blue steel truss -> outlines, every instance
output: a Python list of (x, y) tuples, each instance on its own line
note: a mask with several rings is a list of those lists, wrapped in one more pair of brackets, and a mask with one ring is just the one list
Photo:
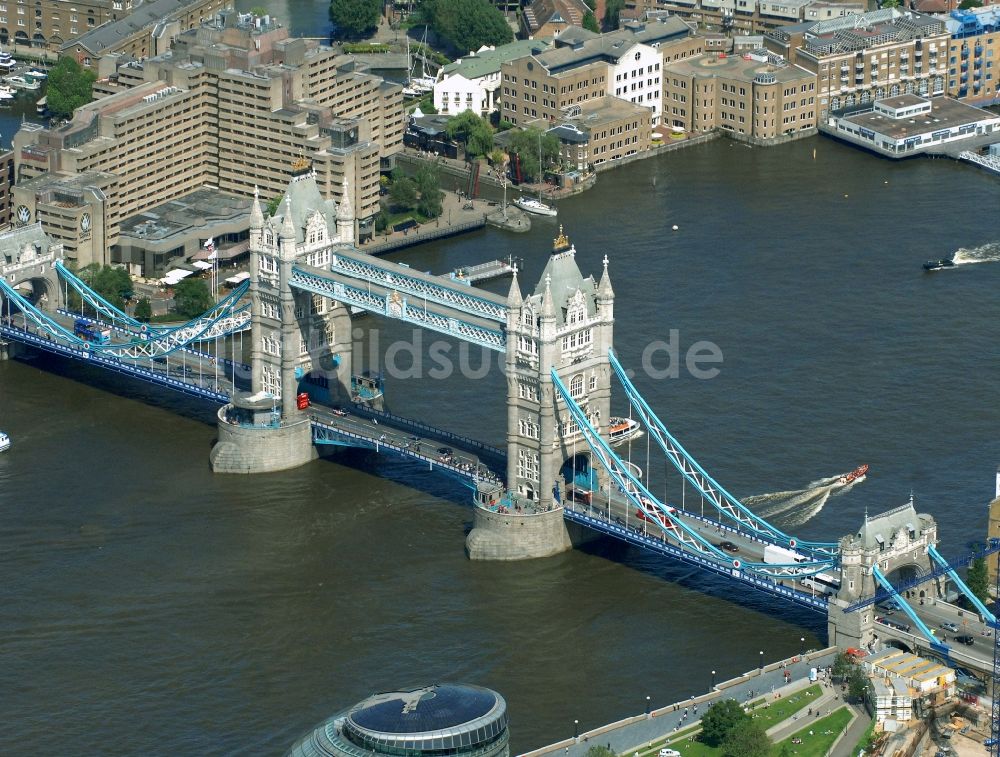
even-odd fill
[(807, 542), (796, 540), (754, 513), (713, 479), (673, 436), (648, 405), (629, 378), (626, 371), (610, 349), (609, 361), (620, 381), (630, 402), (651, 435), (680, 474), (722, 514), (769, 541), (798, 550), (822, 560), (837, 554), (839, 545), (832, 543)]
[(96, 343), (80, 338), (34, 305), (0, 278), (0, 292), (18, 306), (23, 316), (34, 323), (38, 329), (60, 342), (82, 350), (105, 355), (111, 358), (126, 360), (155, 359), (183, 349), (190, 343), (204, 340), (216, 329), (220, 337), (232, 328), (238, 301), (248, 291), (248, 282), (236, 289), (206, 314), (188, 323), (161, 333), (143, 333), (127, 342)]
[(945, 569), (947, 574), (984, 619), (987, 623), (996, 624), (996, 618), (993, 614), (971, 590), (967, 585), (958, 575), (954, 568), (941, 556), (933, 545), (928, 545), (928, 553), (934, 562)]
[(939, 640), (931, 631), (907, 602), (900, 596), (892, 585), (876, 566), (872, 566), (872, 575), (881, 586), (896, 600), (899, 605), (928, 641), (934, 650), (946, 654), (950, 651), (950, 647)]
[(397, 265), (361, 259), (349, 254), (335, 253), (332, 257), (331, 270), (362, 281), (368, 281), (388, 289), (411, 295), (430, 302), (435, 302), (477, 317), (495, 321), (501, 324), (507, 324), (507, 304), (469, 293), (467, 286), (446, 280), (436, 281), (431, 276), (424, 277), (403, 271)]
[(893, 586), (891, 590), (881, 589), (869, 597), (857, 601), (845, 608), (843, 612), (852, 612), (880, 602), (902, 593), (913, 587), (945, 574), (957, 567), (961, 567), (968, 564), (978, 557), (986, 557), (995, 553), (1000, 553), (1000, 538), (990, 538), (986, 545), (962, 557), (953, 559), (933, 569)]
[[(111, 319), (114, 324), (121, 323), (128, 327), (127, 331), (152, 334), (164, 334), (181, 329), (189, 328), (193, 322), (173, 327), (159, 327), (143, 323), (116, 307), (92, 289), (59, 261), (56, 261), (55, 268), (60, 277), (78, 293), (83, 301), (90, 305), (98, 314)], [(250, 327), (251, 307), (247, 304), (232, 310), (228, 317), (217, 321), (195, 341), (205, 341), (221, 337)], [(250, 286), (247, 282), (238, 288), (244, 295)]]
[(742, 583), (762, 592), (783, 598), (815, 611), (826, 613), (828, 609), (826, 598), (809, 594), (778, 584), (771, 577), (762, 576), (736, 568), (729, 564), (723, 564), (697, 553), (693, 553), (661, 539), (624, 526), (565, 507), (564, 518), (619, 539), (630, 544), (677, 559), (682, 562)]
[(797, 579), (808, 577), (838, 566), (835, 559), (788, 564), (746, 563), (738, 559), (734, 559), (686, 523), (678, 514), (678, 509), (660, 502), (635, 475), (631, 468), (623, 462), (591, 424), (587, 416), (572, 397), (554, 369), (551, 369), (551, 376), (555, 387), (580, 429), (595, 458), (608, 472), (612, 480), (634, 505), (648, 517), (649, 521), (658, 527), (684, 549), (721, 561), (735, 569), (773, 578), (779, 577)]
[(391, 296), (354, 286), (295, 267), (290, 282), (293, 287), (375, 313), (413, 324), (500, 352), (506, 352), (506, 335), (502, 328), (494, 329), (442, 314), (422, 306), (414, 306), (404, 297), (394, 303)]
[(64, 344), (12, 326), (0, 325), (0, 335), (7, 337), (57, 355), (75, 359), (156, 385), (178, 391), (197, 398), (220, 403), (229, 402), (230, 394), (205, 387), (198, 383), (175, 378), (158, 371), (146, 368), (131, 361), (127, 362), (110, 356), (92, 352), (75, 345)]

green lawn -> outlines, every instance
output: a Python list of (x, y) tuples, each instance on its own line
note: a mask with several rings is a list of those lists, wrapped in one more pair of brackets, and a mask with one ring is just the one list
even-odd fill
[[(845, 705), (829, 715), (813, 722), (788, 738), (776, 744), (771, 755), (779, 755), (783, 746), (787, 744), (789, 749), (793, 755), (801, 755), (805, 757), (823, 757), (829, 750), (839, 735), (848, 725), (852, 718), (852, 713)], [(803, 743), (793, 744), (792, 739), (801, 739)]]
[[(761, 704), (753, 709), (752, 715), (765, 730), (789, 718), (799, 711), (807, 708), (821, 693), (820, 685), (813, 685), (789, 697), (776, 700), (771, 700), (771, 704)], [(638, 752), (639, 757), (655, 757), (661, 747), (668, 746), (677, 750), (685, 757), (719, 757), (721, 750), (704, 744), (696, 739), (700, 730), (699, 726), (693, 725), (675, 733), (671, 733), (661, 739), (657, 740)], [(811, 727), (815, 732), (818, 725), (826, 722), (828, 717), (812, 723), (805, 729), (806, 733)], [(821, 731), (833, 728), (829, 725), (822, 725)], [(765, 699), (758, 699), (754, 703), (763, 703)], [(806, 739), (797, 733), (794, 737)], [(837, 716), (836, 712), (827, 717)]]

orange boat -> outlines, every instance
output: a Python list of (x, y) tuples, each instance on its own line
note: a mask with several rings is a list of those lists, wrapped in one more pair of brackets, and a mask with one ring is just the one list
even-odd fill
[(865, 477), (869, 469), (869, 464), (863, 464), (849, 473), (840, 477), (839, 482), (842, 485), (847, 485)]

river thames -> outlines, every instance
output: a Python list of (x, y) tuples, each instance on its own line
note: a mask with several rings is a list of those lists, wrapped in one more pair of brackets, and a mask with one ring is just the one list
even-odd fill
[[(79, 753), (280, 753), (318, 720), (376, 690), (437, 681), (463, 681), (495, 687), (509, 700), (514, 751), (541, 745), (622, 716), (706, 690), (713, 668), (722, 679), (780, 657), (822, 644), (821, 618), (608, 541), (540, 561), (512, 564), (469, 563), (462, 548), (471, 517), (464, 490), (413, 466), (354, 451), (286, 473), (248, 477), (212, 475), (207, 458), (215, 435), (209, 407), (41, 357), (0, 364), (0, 427), (11, 434), (15, 446), (0, 457), (0, 660), (0, 750), (72, 748)], [(1000, 264), (984, 262), (926, 275), (920, 263), (967, 249), (962, 258), (1000, 259), (1000, 181), (947, 159), (890, 163), (820, 137), (779, 147), (759, 150), (720, 140), (602, 174), (597, 189), (559, 203), (560, 216), (584, 273), (598, 273), (607, 254), (616, 298), (616, 348), (624, 364), (638, 368), (646, 346), (677, 328), (681, 352), (700, 339), (718, 344), (724, 359), (716, 379), (655, 379), (640, 370), (635, 382), (669, 427), (710, 472), (739, 497), (799, 488), (867, 461), (873, 468), (866, 482), (804, 514), (796, 507), (775, 517), (802, 537), (832, 539), (857, 529), (865, 515), (915, 501), (939, 520), (943, 555), (957, 555), (983, 534), (1000, 448), (997, 407)], [(498, 444), (504, 435), (503, 379), (495, 369), (481, 379), (389, 380), (388, 397), (392, 410)], [(526, 236), (486, 230), (395, 255), (416, 267), (437, 271), (513, 253), (524, 257), (523, 288), (534, 288), (558, 227), (538, 219)], [(369, 318), (358, 325), (379, 328), (382, 347), (410, 332)], [(646, 472), (662, 487), (662, 461)]]

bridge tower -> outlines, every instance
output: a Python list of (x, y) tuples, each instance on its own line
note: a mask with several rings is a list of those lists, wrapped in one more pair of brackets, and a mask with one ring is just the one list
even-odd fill
[[(841, 588), (829, 604), (828, 631), (830, 644), (845, 648), (866, 646), (875, 639), (874, 617), (878, 608), (870, 606), (848, 613), (843, 609), (857, 600), (872, 596), (880, 587), (872, 573), (875, 566), (895, 584), (933, 569), (927, 548), (937, 544), (937, 529), (935, 520), (928, 514), (917, 514), (912, 498), (907, 504), (876, 516), (866, 517), (859, 531), (840, 540), (841, 560)], [(943, 587), (942, 579), (935, 579), (908, 591), (909, 598), (914, 600), (939, 598)]]
[(351, 326), (349, 310), (341, 304), (291, 288), (293, 266), (299, 263), (328, 268), (333, 248), (342, 244), (353, 245), (354, 218), (348, 202), (339, 211), (334, 200), (325, 200), (319, 192), (313, 168), (305, 161), (298, 163), (274, 216), (266, 219), (256, 192), (251, 212), (250, 237), (250, 275), (252, 354), (252, 395), (238, 398), (220, 412), (219, 441), (212, 453), (213, 468), (218, 472), (262, 472), (292, 468), (314, 459), (310, 420), (297, 408), (296, 397), (300, 391), (314, 392), (325, 401), (340, 402), (349, 398), (351, 369)]
[(531, 294), (523, 297), (516, 274), (509, 290), (506, 335), (508, 494), (513, 513), (498, 515), (477, 508), (474, 528), (467, 542), (470, 557), (482, 559), (518, 559), (544, 556), (571, 548), (572, 541), (562, 517), (561, 505), (569, 484), (597, 490), (597, 473), (592, 470), (588, 446), (552, 383), (551, 370), (555, 371), (601, 433), (607, 436), (610, 416), (611, 370), (607, 353), (613, 344), (613, 294), (605, 256), (603, 274), (600, 281), (582, 275), (575, 258), (577, 252), (561, 229), (537, 286)]
[[(57, 261), (62, 261), (64, 256), (63, 244), (56, 242), (45, 233), (40, 222), (9, 230), (0, 234), (0, 276), (12, 288), (30, 286), (30, 291), (25, 292), (26, 298), (41, 309), (55, 310), (65, 304), (55, 265)], [(17, 348), (14, 343), (0, 343), (0, 360), (12, 355)], [(8, 306), (0, 295), (0, 316), (7, 315)]]

